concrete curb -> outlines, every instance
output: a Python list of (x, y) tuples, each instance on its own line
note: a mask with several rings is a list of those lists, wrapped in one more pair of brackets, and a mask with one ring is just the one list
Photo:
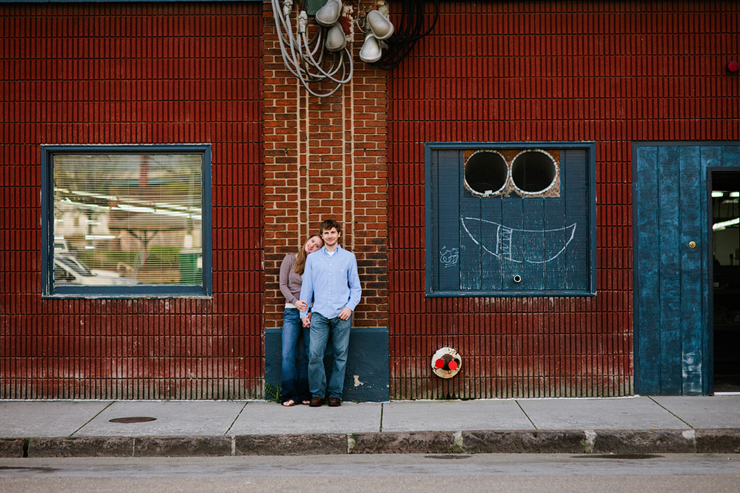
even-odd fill
[(567, 453), (576, 454), (588, 452), (588, 437), (586, 432), (582, 431), (523, 431), (519, 432), (491, 431), (467, 431), (462, 433), (463, 437), (463, 451), (467, 453)]
[(276, 435), (251, 435), (234, 437), (234, 455), (311, 455), (348, 454), (348, 439), (346, 434), (328, 434), (298, 434)]
[(578, 430), (508, 431), (386, 432), (343, 434), (334, 433), (269, 435), (172, 437), (168, 436), (124, 437), (70, 437), (0, 438), (0, 458), (27, 457), (183, 457), (279, 455), (397, 454), (556, 453), (579, 454), (716, 453), (740, 453), (740, 429), (710, 429), (706, 430)]
[(26, 444), (24, 456), (29, 457), (126, 457), (131, 456), (134, 449), (135, 439), (130, 437), (44, 437), (40, 438), (30, 438)]
[(740, 453), (740, 429), (708, 429), (706, 430), (696, 430), (696, 439), (697, 453)]
[(0, 438), (0, 458), (17, 457), (24, 457), (24, 447), (25, 439), (21, 438)]
[(377, 432), (373, 433), (361, 433), (349, 435), (354, 441), (354, 445), (347, 448), (349, 452), (355, 454), (377, 454), (382, 453), (417, 454), (451, 453), (455, 452), (453, 448), (455, 439), (455, 432), (394, 432), (388, 433)]

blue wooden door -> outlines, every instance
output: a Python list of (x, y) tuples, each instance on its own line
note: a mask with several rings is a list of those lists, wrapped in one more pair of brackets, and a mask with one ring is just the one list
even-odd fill
[(707, 169), (736, 165), (740, 147), (736, 145), (679, 145), (633, 144), (634, 237), (635, 243), (634, 282), (635, 388), (639, 394), (670, 395), (706, 394), (712, 392), (711, 315), (709, 304), (709, 245)]

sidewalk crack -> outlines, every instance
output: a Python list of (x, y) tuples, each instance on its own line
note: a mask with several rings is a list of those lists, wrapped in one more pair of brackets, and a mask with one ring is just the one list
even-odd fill
[(669, 409), (662, 405), (658, 402), (651, 396), (647, 396), (648, 398), (649, 399), (657, 405), (662, 408), (677, 419), (685, 424), (690, 428), (692, 429), (696, 429), (689, 423), (674, 413)]
[(538, 430), (538, 428), (533, 421), (522, 407), (519, 401), (517, 400), (515, 400), (518, 406), (525, 416), (529, 421), (531, 423), (535, 430)]
[(243, 407), (241, 408), (232, 422), (223, 435), (223, 436), (227, 436), (230, 431), (233, 427), (236, 422), (239, 418), (244, 410), (248, 404), (248, 402), (245, 402)]
[(95, 419), (106, 410), (115, 403), (115, 401), (111, 401), (111, 402), (95, 415), (70, 434), (69, 437), (72, 437), (86, 426)]

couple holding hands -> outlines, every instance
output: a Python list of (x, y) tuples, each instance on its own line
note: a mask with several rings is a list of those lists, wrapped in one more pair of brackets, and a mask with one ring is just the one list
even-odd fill
[[(353, 254), (340, 246), (341, 225), (332, 218), (321, 223), (318, 234), (312, 235), (297, 253), (286, 255), (280, 267), (280, 290), (286, 299), (282, 331), (282, 404), (287, 407), (300, 403), (319, 408), (328, 400), (328, 405), (332, 407), (341, 406), (353, 310), (360, 303), (361, 289), (356, 259)], [(324, 364), (324, 355), (330, 334), (334, 352), (333, 369), (328, 384)], [(297, 341), (302, 334), (305, 349), (302, 364), (298, 364)]]

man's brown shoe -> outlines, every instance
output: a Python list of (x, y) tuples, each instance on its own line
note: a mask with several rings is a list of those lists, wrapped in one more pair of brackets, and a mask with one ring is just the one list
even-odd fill
[(336, 397), (329, 397), (328, 403), (329, 407), (337, 407), (341, 406), (341, 399)]
[(319, 407), (323, 405), (324, 403), (324, 399), (320, 397), (316, 396), (315, 396), (311, 398), (309, 405), (311, 407)]

